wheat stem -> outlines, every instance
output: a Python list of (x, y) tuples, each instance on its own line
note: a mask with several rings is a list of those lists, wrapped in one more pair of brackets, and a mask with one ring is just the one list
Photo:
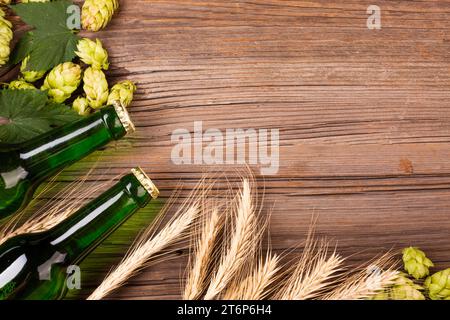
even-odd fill
[(233, 231), (229, 244), (221, 259), (218, 267), (210, 282), (209, 286), (204, 297), (205, 300), (209, 300), (214, 299), (220, 295), (245, 264), (248, 259), (253, 256), (256, 251), (258, 244), (258, 234), (259, 234), (256, 215), (250, 188), (250, 184), (248, 180), (244, 178), (243, 186), (238, 199), (238, 206), (235, 219)]

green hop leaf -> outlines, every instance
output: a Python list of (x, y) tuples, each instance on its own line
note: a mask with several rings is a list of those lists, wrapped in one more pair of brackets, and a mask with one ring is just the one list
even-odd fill
[(79, 38), (74, 32), (67, 27), (67, 18), (68, 20), (67, 8), (74, 4), (70, 1), (66, 0), (58, 0), (60, 1), (28, 3), (10, 6), (21, 18), (26, 23), (35, 28), (22, 37), (16, 46), (12, 55), (11, 60), (13, 64), (17, 64), (29, 55), (29, 59), (26, 68), (27, 71), (40, 70), (48, 70), (63, 62), (70, 61), (75, 57), (76, 46)]
[(49, 102), (45, 93), (38, 90), (8, 90), (0, 90), (0, 143), (19, 143), (25, 141), (50, 130), (54, 127), (66, 124), (81, 118), (69, 107), (62, 104)]

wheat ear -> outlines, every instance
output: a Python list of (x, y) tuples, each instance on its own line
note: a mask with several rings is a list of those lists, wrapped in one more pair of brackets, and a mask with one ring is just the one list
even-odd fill
[(213, 258), (214, 246), (217, 239), (223, 226), (222, 216), (218, 213), (218, 208), (214, 207), (212, 210), (210, 215), (204, 215), (205, 220), (199, 234), (197, 235), (198, 239), (196, 239), (194, 255), (187, 277), (186, 283), (183, 296), (184, 300), (194, 300), (199, 299), (206, 288), (206, 282), (209, 275), (209, 269), (210, 263)]
[(398, 277), (398, 271), (394, 271), (390, 255), (387, 254), (376, 260), (372, 265), (365, 267), (361, 267), (360, 271), (353, 275), (346, 277), (345, 280), (328, 293), (321, 298), (324, 300), (359, 300), (366, 299), (384, 290), (394, 283), (396, 278)]
[(102, 299), (121, 286), (128, 280), (149, 264), (149, 262), (163, 250), (186, 237), (185, 231), (193, 224), (199, 213), (199, 207), (196, 201), (186, 207), (183, 205), (175, 214), (171, 221), (158, 232), (155, 235), (154, 226), (150, 226), (138, 239), (121, 262), (103, 281), (100, 285), (88, 298), (88, 300), (98, 300)]
[(226, 300), (262, 300), (268, 297), (272, 291), (271, 287), (277, 279), (277, 274), (280, 269), (279, 264), (279, 258), (277, 255), (273, 255), (269, 252), (264, 260), (262, 257), (258, 261), (256, 266), (249, 276), (248, 276), (242, 281), (235, 282), (226, 292), (223, 298)]
[(313, 237), (313, 233), (311, 230), (304, 250), (301, 255), (298, 262), (294, 266), (292, 273), (276, 297), (281, 300), (304, 300), (317, 298), (328, 287), (336, 281), (337, 273), (342, 270), (342, 264), (344, 260), (334, 251), (329, 255), (328, 245), (326, 242), (318, 243)]
[(257, 217), (255, 212), (249, 180), (244, 179), (242, 188), (239, 195), (237, 209), (235, 213), (235, 219), (233, 227), (233, 232), (228, 245), (225, 250), (214, 275), (212, 277), (205, 295), (204, 299), (209, 300), (214, 299), (219, 296), (238, 273), (240, 269), (244, 266), (247, 260), (255, 254), (258, 244), (258, 238), (261, 232), (258, 228)]

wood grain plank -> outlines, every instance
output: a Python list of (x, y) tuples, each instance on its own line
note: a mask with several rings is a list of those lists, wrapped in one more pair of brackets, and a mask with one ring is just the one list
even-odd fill
[[(376, 1), (382, 11), (382, 30), (371, 31), (366, 28), (366, 9), (373, 1), (288, 0), (216, 1), (122, 0), (120, 12), (106, 30), (96, 34), (82, 33), (101, 38), (110, 52), (111, 68), (107, 73), (111, 83), (128, 78), (136, 81), (139, 88), (130, 111), (138, 129), (136, 134), (103, 150), (63, 172), (58, 181), (67, 182), (82, 175), (93, 165), (98, 166), (88, 184), (100, 179), (109, 179), (135, 165), (141, 165), (158, 184), (165, 200), (182, 180), (187, 193), (205, 172), (222, 171), (231, 174), (237, 169), (234, 165), (217, 168), (200, 165), (175, 166), (170, 159), (172, 131), (182, 128), (192, 131), (194, 121), (203, 121), (204, 128), (275, 128), (280, 130), (280, 170), (276, 176), (257, 176), (260, 191), (265, 193), (265, 213), (271, 212), (271, 242), (277, 253), (298, 246), (305, 237), (312, 215), (318, 215), (317, 234), (336, 240), (339, 251), (349, 256), (349, 263), (360, 263), (383, 251), (416, 245), (427, 251), (439, 268), (450, 267), (450, 219), (450, 124), (448, 103), (450, 96), (450, 56), (449, 25), (450, 3), (446, 1)], [(111, 297), (129, 299), (160, 299), (180, 297), (181, 280), (186, 264), (186, 250), (167, 262), (148, 268)], [(85, 270), (87, 280), (77, 298), (85, 297), (122, 256), (109, 254), (111, 248), (125, 250), (132, 240), (120, 236), (110, 239), (88, 258), (95, 269)]]

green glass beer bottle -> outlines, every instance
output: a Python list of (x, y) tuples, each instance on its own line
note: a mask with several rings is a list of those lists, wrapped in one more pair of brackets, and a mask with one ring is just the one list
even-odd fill
[(50, 300), (63, 298), (67, 292), (67, 269), (77, 265), (97, 246), (129, 217), (140, 208), (146, 206), (151, 199), (157, 197), (159, 192), (152, 182), (140, 168), (136, 168), (129, 174), (125, 176), (114, 186), (86, 205), (60, 224), (45, 232), (17, 236), (6, 241), (0, 248), (0, 300), (10, 299), (27, 300)]
[(20, 210), (27, 205), (35, 189), (42, 181), (56, 173), (63, 168), (79, 160), (113, 140), (118, 140), (135, 129), (125, 108), (118, 103), (113, 106), (108, 106), (88, 117), (67, 125), (57, 128), (24, 143), (16, 145), (0, 145), (0, 219)]

